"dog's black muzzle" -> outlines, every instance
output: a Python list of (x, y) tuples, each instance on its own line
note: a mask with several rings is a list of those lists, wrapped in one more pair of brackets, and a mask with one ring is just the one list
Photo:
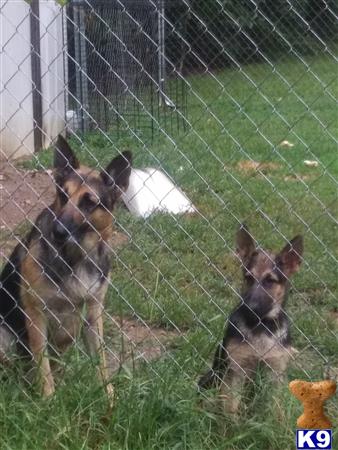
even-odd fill
[(272, 309), (273, 305), (273, 300), (265, 290), (259, 286), (248, 291), (242, 296), (243, 302), (248, 309), (253, 313), (260, 318), (262, 318)]
[(53, 236), (55, 240), (58, 244), (62, 244), (72, 239), (72, 240), (77, 241), (76, 236), (78, 232), (79, 226), (74, 223), (73, 221), (69, 221), (61, 220), (60, 218), (56, 218), (54, 222), (52, 232), (53, 230)]

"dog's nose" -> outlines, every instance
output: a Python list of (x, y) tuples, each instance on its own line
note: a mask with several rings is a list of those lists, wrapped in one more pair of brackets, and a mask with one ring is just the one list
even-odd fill
[(53, 233), (56, 240), (58, 241), (62, 241), (68, 238), (70, 234), (70, 233), (67, 227), (59, 221), (56, 221), (53, 228)]

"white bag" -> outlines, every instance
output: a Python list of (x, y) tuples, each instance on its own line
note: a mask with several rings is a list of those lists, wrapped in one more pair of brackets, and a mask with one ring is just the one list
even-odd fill
[(195, 208), (187, 197), (179, 188), (175, 186), (167, 176), (159, 170), (154, 168), (146, 168), (144, 169), (132, 169), (129, 181), (129, 187), (122, 195), (122, 199), (130, 212), (137, 216), (145, 218), (155, 212), (165, 212), (174, 214), (191, 213), (196, 212)]

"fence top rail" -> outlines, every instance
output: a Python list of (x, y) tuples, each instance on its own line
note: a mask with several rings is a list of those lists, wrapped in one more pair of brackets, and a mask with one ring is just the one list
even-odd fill
[(156, 9), (163, 5), (166, 6), (180, 4), (179, 0), (109, 0), (111, 1), (103, 0), (69, 0), (66, 6), (79, 6), (91, 8), (102, 7), (116, 9), (123, 9), (126, 7), (135, 9), (144, 8), (148, 8), (150, 7)]

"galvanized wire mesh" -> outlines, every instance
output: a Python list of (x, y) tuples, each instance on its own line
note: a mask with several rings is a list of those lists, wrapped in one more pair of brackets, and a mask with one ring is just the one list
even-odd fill
[[(176, 128), (184, 125), (184, 118), (186, 105), (185, 83), (175, 76), (175, 67), (168, 64), (165, 55), (166, 36), (174, 27), (166, 22), (164, 5), (149, 2), (129, 1), (124, 3), (116, 2), (93, 2), (69, 2), (67, 7), (66, 34), (70, 58), (68, 74), (71, 91), (81, 101), (78, 107), (71, 98), (69, 104), (78, 111), (82, 131), (97, 126), (105, 130), (114, 127), (117, 133), (125, 129), (123, 118), (138, 132), (150, 131), (151, 137), (157, 130), (156, 122)], [(175, 109), (180, 109), (183, 116), (176, 114)], [(77, 64), (83, 68), (83, 72), (77, 70)]]
[[(337, 5), (334, 1), (295, 1), (198, 2), (174, 1), (74, 0), (63, 7), (54, 5), (47, 15), (40, 1), (40, 13), (26, 5), (16, 17), (11, 14), (9, 1), (1, 2), (0, 13), (4, 32), (2, 38), (2, 59), (12, 68), (2, 78), (1, 99), (1, 262), (11, 264), (10, 254), (16, 244), (22, 244), (34, 261), (37, 257), (24, 236), (34, 225), (37, 214), (45, 207), (54, 214), (54, 181), (49, 153), (44, 150), (32, 154), (32, 137), (38, 132), (46, 148), (61, 133), (66, 133), (79, 159), (98, 172), (104, 169), (112, 158), (128, 147), (134, 152), (136, 169), (153, 166), (161, 170), (190, 197), (195, 208), (193, 215), (155, 214), (137, 219), (120, 206), (114, 210), (115, 230), (110, 246), (114, 269), (108, 280), (109, 292), (103, 312), (104, 326), (104, 346), (112, 379), (119, 369), (133, 368), (135, 376), (143, 371), (139, 361), (145, 362), (155, 378), (163, 379), (163, 372), (156, 361), (175, 368), (192, 386), (208, 366), (234, 305), (243, 302), (240, 292), (241, 263), (236, 255), (233, 237), (242, 221), (248, 221), (255, 242), (265, 248), (270, 245), (276, 250), (300, 231), (306, 238), (301, 272), (291, 284), (291, 303), (286, 309), (294, 339), (288, 375), (311, 380), (334, 374), (337, 366), (336, 249), (332, 238), (336, 225), (336, 168), (337, 130), (334, 112), (338, 81), (330, 68), (335, 61)], [(40, 44), (48, 42), (50, 54), (33, 46), (27, 23), (30, 18), (40, 23)], [(38, 88), (27, 63), (34, 55), (39, 58), (42, 86)], [(32, 91), (40, 96), (44, 107), (39, 119), (30, 103)], [(23, 132), (14, 119), (20, 111), (32, 125)], [(31, 154), (32, 161), (24, 167), (14, 160), (21, 152)], [(27, 54), (12, 53), (18, 38), (30, 48)], [(33, 86), (26, 92), (15, 92), (19, 77)], [(86, 280), (70, 266), (71, 275), (77, 277), (81, 289), (90, 290)], [(50, 78), (62, 87), (55, 92), (49, 91)], [(74, 343), (84, 360), (86, 353), (77, 338)], [(62, 293), (64, 280), (58, 280), (53, 288)], [(50, 283), (43, 267), (41, 283)], [(61, 20), (62, 35), (52, 27)], [(80, 260), (87, 261), (92, 256), (81, 253)], [(86, 313), (80, 310), (81, 319), (86, 322)], [(64, 71), (56, 69), (60, 60)], [(61, 96), (65, 106), (58, 106)], [(60, 124), (57, 130), (51, 122)]]

